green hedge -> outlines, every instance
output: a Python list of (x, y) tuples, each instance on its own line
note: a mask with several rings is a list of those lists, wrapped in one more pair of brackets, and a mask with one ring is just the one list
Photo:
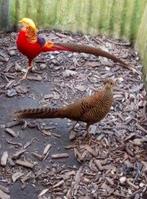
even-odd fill
[(144, 9), (147, 0), (0, 0), (0, 10), (1, 15), (0, 19), (2, 18), (0, 25), (0, 29), (11, 29), (17, 25), (18, 20), (24, 17), (29, 17), (33, 19), (37, 23), (39, 27), (46, 28), (54, 28), (62, 30), (67, 30), (75, 32), (80, 32), (94, 34), (103, 34), (110, 35), (117, 38), (125, 38), (132, 41), (136, 39), (138, 29)]

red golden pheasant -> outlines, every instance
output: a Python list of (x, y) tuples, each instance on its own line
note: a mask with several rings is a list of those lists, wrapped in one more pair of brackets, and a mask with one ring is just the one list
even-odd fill
[(49, 107), (26, 109), (18, 111), (15, 113), (18, 119), (25, 118), (67, 118), (78, 122), (79, 121), (85, 122), (87, 125), (86, 129), (88, 130), (89, 126), (93, 124), (98, 122), (104, 118), (110, 110), (113, 100), (113, 89), (115, 82), (112, 80), (106, 80), (104, 83), (104, 87), (100, 90), (99, 90), (94, 94), (90, 96), (85, 97), (73, 103), (61, 108), (51, 108)]
[(23, 19), (19, 21), (23, 26), (19, 33), (18, 32), (17, 43), (17, 47), (20, 52), (28, 58), (28, 68), (23, 78), (24, 80), (27, 76), (28, 71), (31, 70), (32, 66), (32, 62), (34, 58), (40, 54), (40, 53), (50, 51), (68, 51), (81, 53), (85, 53), (92, 54), (96, 56), (100, 56), (105, 57), (121, 64), (127, 68), (129, 68), (128, 64), (121, 60), (115, 56), (99, 48), (91, 47), (92, 46), (83, 45), (72, 43), (55, 43), (51, 41), (47, 41), (42, 37), (38, 35), (38, 31), (35, 24), (32, 19), (27, 18), (23, 18)]

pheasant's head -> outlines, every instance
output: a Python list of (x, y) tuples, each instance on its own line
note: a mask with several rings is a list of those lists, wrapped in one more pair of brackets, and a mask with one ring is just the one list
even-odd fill
[(33, 20), (29, 18), (24, 18), (20, 20), (19, 23), (21, 23), (23, 27), (24, 27), (28, 29), (32, 29), (32, 31), (37, 32), (38, 31), (35, 24)]
[(115, 84), (115, 81), (111, 79), (108, 79), (104, 81), (105, 89), (107, 89), (113, 91), (113, 88)]
[(32, 19), (26, 18), (24, 18), (20, 20), (19, 23), (23, 25), (21, 26), (23, 26), (22, 31), (24, 31), (27, 38), (29, 42), (34, 43), (37, 41), (37, 35), (38, 29), (37, 29), (35, 24)]

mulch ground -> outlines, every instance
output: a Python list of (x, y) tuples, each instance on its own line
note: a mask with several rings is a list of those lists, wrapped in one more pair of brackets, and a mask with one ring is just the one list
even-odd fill
[[(52, 198), (60, 199), (64, 198), (97, 199), (114, 199), (122, 198), (147, 199), (147, 134), (146, 101), (145, 103), (146, 94), (142, 78), (142, 67), (139, 61), (139, 57), (137, 53), (128, 43), (99, 36), (94, 37), (87, 35), (56, 32), (54, 31), (42, 31), (41, 34), (54, 41), (68, 42), (68, 41), (100, 47), (114, 54), (129, 63), (135, 66), (137, 73), (126, 69), (108, 59), (85, 54), (81, 54), (66, 52), (52, 52), (42, 54), (35, 59), (34, 70), (28, 76), (27, 80), (19, 81), (23, 74), (23, 70), (27, 65), (27, 59), (17, 51), (15, 43), (17, 33), (0, 33), (0, 82), (0, 131), (1, 135), (0, 140), (0, 199), (10, 198), (25, 198), (18, 193), (13, 191), (13, 186), (18, 181), (24, 192), (28, 184), (32, 184), (35, 189), (35, 195), (30, 197), (42, 199)], [(70, 103), (84, 96), (89, 95), (98, 89), (102, 84), (103, 80), (109, 78), (116, 79), (116, 86), (114, 92), (114, 102), (110, 112), (104, 120), (97, 124), (91, 126), (89, 139), (84, 139), (83, 135), (85, 131), (85, 124), (81, 123), (77, 124), (74, 132), (70, 132), (73, 122), (66, 119), (36, 120), (16, 121), (13, 113), (17, 110), (28, 107), (46, 106), (59, 107)]]

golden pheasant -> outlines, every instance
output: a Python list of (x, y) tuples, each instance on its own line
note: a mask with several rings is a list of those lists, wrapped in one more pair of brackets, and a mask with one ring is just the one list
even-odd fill
[(61, 43), (57, 42), (47, 41), (42, 37), (38, 35), (38, 31), (35, 24), (32, 19), (27, 18), (23, 18), (20, 22), (23, 26), (19, 33), (18, 34), (17, 40), (16, 42), (18, 50), (24, 55), (28, 58), (28, 65), (29, 65), (23, 78), (24, 80), (27, 76), (28, 71), (32, 68), (32, 63), (33, 59), (41, 53), (43, 52), (52, 51), (68, 51), (81, 53), (85, 53), (92, 54), (96, 56), (100, 56), (105, 57), (121, 64), (127, 68), (129, 68), (128, 64), (123, 61), (112, 54), (109, 53), (99, 48), (91, 47), (92, 46), (83, 45), (72, 43)]
[(80, 100), (61, 108), (52, 108), (48, 107), (38, 108), (34, 108), (26, 109), (15, 112), (16, 115), (18, 119), (25, 118), (67, 118), (76, 121), (81, 121), (86, 123), (87, 125), (87, 130), (88, 132), (88, 127), (93, 124), (98, 122), (103, 119), (110, 110), (113, 100), (113, 93), (114, 81), (112, 80), (106, 80), (102, 89), (97, 91), (96, 93), (90, 96), (85, 97)]

